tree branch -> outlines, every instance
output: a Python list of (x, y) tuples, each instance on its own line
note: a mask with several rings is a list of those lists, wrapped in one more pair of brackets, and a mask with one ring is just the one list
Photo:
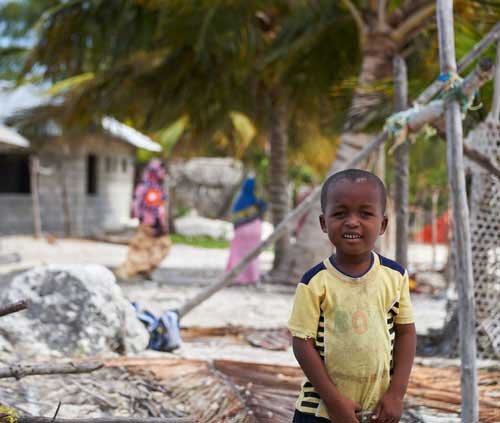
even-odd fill
[(436, 6), (434, 3), (425, 6), (419, 9), (407, 18), (391, 33), (391, 37), (395, 42), (399, 44), (403, 42), (409, 34), (415, 29), (422, 25), (427, 20), (435, 13)]
[(24, 416), (20, 416), (17, 421), (19, 423), (53, 423), (51, 422), (60, 423), (192, 423), (195, 421), (190, 418), (180, 418), (176, 417), (170, 418), (151, 418), (143, 417), (139, 418), (129, 417), (112, 417), (90, 418), (84, 419), (80, 418), (70, 419), (64, 419), (58, 418), (55, 420), (51, 417)]
[(50, 364), (46, 363), (29, 365), (21, 365), (15, 364), (8, 366), (4, 366), (0, 367), (0, 378), (7, 378), (12, 377), (19, 379), (25, 376), (37, 375), (60, 374), (71, 374), (88, 373), (100, 369), (105, 365), (101, 362), (96, 362), (76, 363), (71, 362), (67, 363), (54, 363)]
[(341, 0), (344, 5), (348, 10), (353, 18), (358, 28), (360, 39), (360, 41), (363, 45), (366, 32), (366, 26), (363, 20), (361, 13), (351, 1), (352, 0)]

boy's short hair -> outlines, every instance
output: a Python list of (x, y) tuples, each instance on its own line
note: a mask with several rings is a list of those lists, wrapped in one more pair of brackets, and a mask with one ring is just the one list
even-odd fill
[(364, 170), (352, 168), (340, 171), (329, 176), (323, 184), (321, 192), (321, 207), (323, 214), (326, 208), (328, 191), (340, 181), (346, 179), (353, 182), (357, 181), (359, 179), (365, 179), (375, 184), (379, 191), (380, 198), (382, 209), (382, 213), (386, 212), (387, 192), (385, 186), (381, 179), (372, 173)]

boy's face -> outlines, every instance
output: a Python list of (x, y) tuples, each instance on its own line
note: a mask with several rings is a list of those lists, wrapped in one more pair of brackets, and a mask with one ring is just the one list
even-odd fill
[(341, 253), (351, 256), (357, 256), (365, 254), (373, 250), (377, 237), (385, 232), (387, 224), (387, 219), (382, 210), (380, 191), (375, 183), (364, 178), (353, 181), (346, 179), (340, 180), (329, 189), (324, 213), (320, 217), (320, 222), (323, 232), (327, 233), (330, 241), (336, 247), (337, 253)]

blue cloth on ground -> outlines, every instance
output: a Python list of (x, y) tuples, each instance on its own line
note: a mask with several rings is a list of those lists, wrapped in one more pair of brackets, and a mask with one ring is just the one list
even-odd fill
[(172, 351), (180, 347), (181, 343), (178, 314), (174, 311), (167, 311), (157, 318), (154, 314), (147, 310), (141, 310), (137, 303), (132, 303), (136, 312), (137, 317), (145, 326), (149, 333), (150, 337), (148, 347), (150, 349), (158, 351)]

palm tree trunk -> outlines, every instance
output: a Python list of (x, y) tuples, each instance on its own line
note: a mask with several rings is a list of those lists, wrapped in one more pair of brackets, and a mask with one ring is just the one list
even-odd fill
[(377, 85), (384, 83), (388, 83), (392, 76), (392, 62), (397, 50), (397, 47), (388, 34), (384, 32), (375, 31), (368, 34), (365, 43), (362, 48), (362, 64), (357, 86), (354, 93), (344, 126), (344, 132), (353, 132), (362, 129), (368, 125), (379, 112), (378, 107), (382, 104), (392, 105), (392, 103)]
[[(373, 86), (376, 81), (390, 80), (392, 76), (392, 61), (396, 51), (395, 47), (388, 34), (375, 33), (367, 38), (367, 43), (364, 47), (362, 65), (357, 88), (354, 94), (340, 141), (336, 156), (329, 169), (329, 175), (343, 168), (345, 164), (361, 150), (371, 138), (364, 134), (351, 132), (355, 129), (359, 129), (371, 122), (376, 114), (369, 111), (384, 98), (381, 94), (373, 91)], [(316, 207), (310, 210), (297, 237), (296, 242), (288, 248), (285, 256), (281, 258), (279, 269), (274, 269), (271, 276), (273, 282), (282, 282), (297, 283), (304, 272), (332, 253), (332, 248), (325, 234), (321, 231), (318, 218), (321, 213), (319, 201)], [(389, 108), (393, 101), (388, 101)]]
[[(269, 137), (270, 147), (270, 180), (269, 184), (270, 206), (273, 225), (276, 226), (285, 218), (289, 210), (288, 181), (287, 156), (288, 139), (286, 102), (282, 94), (279, 89), (275, 88), (270, 91), (271, 100)], [(286, 253), (289, 245), (289, 237), (285, 234), (275, 245), (275, 253), (273, 266), (273, 270), (277, 269)]]

